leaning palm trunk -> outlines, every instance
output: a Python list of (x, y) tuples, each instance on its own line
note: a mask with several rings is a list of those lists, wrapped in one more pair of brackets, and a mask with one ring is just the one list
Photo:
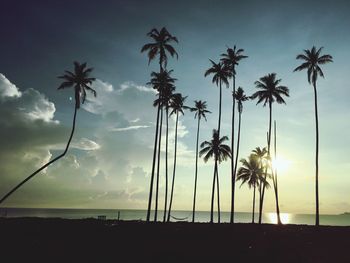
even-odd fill
[[(277, 169), (276, 169), (273, 171), (273, 168), (271, 168), (273, 172), (272, 174), (274, 188), (276, 204), (276, 205), (277, 223), (280, 224), (282, 223), (280, 217), (279, 201), (278, 196), (278, 191), (277, 174)], [(274, 123), (274, 143), (275, 161), (277, 156), (277, 152), (276, 131), (276, 120)]]
[(316, 223), (315, 221), (316, 226), (319, 226), (319, 199), (318, 180), (318, 176), (319, 164), (318, 160), (319, 150), (319, 136), (318, 117), (317, 97), (317, 95), (316, 82), (313, 83), (314, 91), (315, 110), (315, 114), (316, 134), (316, 155), (315, 159), (316, 175), (315, 177), (316, 181)]
[(174, 186), (176, 170), (176, 165), (177, 147), (177, 136), (178, 124), (178, 120), (179, 112), (177, 112), (176, 118), (175, 133), (175, 137), (174, 154), (174, 160), (173, 173), (172, 182), (171, 193), (169, 206), (167, 220), (169, 223), (170, 219), (172, 206), (173, 198)]
[(43, 170), (50, 165), (61, 158), (64, 157), (67, 152), (69, 147), (75, 130), (76, 116), (78, 108), (76, 104), (74, 112), (73, 123), (71, 133), (68, 142), (64, 151), (64, 152), (44, 165), (30, 175), (24, 180), (15, 187), (9, 192), (0, 200), (0, 204), (3, 202), (13, 193), (25, 183), (28, 181), (41, 171)]
[(195, 212), (196, 196), (197, 182), (198, 164), (198, 154), (199, 136), (200, 118), (200, 116), (198, 116), (197, 136), (196, 143), (196, 155), (195, 172), (195, 177), (194, 190), (193, 207), (192, 222), (196, 221), (195, 220)]
[(159, 128), (159, 121), (160, 105), (158, 105), (157, 113), (156, 128), (154, 146), (153, 158), (152, 165), (152, 170), (150, 186), (149, 198), (148, 203), (147, 215), (146, 219), (148, 223), (150, 220), (150, 215), (152, 203), (153, 187), (154, 181), (155, 165), (157, 153), (158, 132)]
[(167, 221), (166, 220), (167, 210), (168, 190), (168, 121), (169, 117), (168, 112), (168, 106), (166, 106), (166, 141), (165, 166), (165, 194), (164, 209), (163, 222)]
[(217, 199), (218, 215), (218, 223), (220, 223), (221, 216), (220, 209), (220, 198), (219, 183), (219, 173), (218, 168), (217, 166), (216, 172), (217, 188)]
[(218, 125), (218, 134), (220, 135), (221, 119), (221, 113), (222, 97), (222, 82), (220, 79), (220, 85), (219, 90), (220, 88), (219, 95), (219, 110)]
[(161, 110), (160, 119), (159, 135), (158, 148), (158, 156), (157, 171), (156, 188), (156, 193), (155, 208), (154, 219), (155, 223), (157, 221), (158, 205), (158, 201), (159, 185), (159, 181), (160, 163), (161, 142), (162, 130), (163, 113), (163, 109), (161, 107), (160, 112)]
[(214, 206), (214, 202), (215, 190), (215, 186), (217, 170), (217, 160), (215, 160), (214, 171), (213, 177), (212, 194), (211, 203), (211, 207), (210, 222), (213, 223)]
[(252, 223), (254, 223), (255, 209), (255, 200), (256, 188), (256, 184), (254, 184), (253, 199), (253, 203), (252, 218)]
[[(267, 138), (268, 148), (268, 159), (270, 159), (270, 150), (271, 134), (271, 130), (272, 112), (272, 104), (273, 103), (269, 102), (269, 130)], [(263, 204), (264, 200), (265, 188), (266, 186), (264, 182), (262, 189), (262, 193), (259, 212), (259, 223), (260, 225), (262, 220)], [(267, 167), (265, 170), (264, 180), (266, 181), (267, 177)]]
[[(233, 96), (232, 112), (232, 117), (231, 140), (231, 206), (230, 223), (234, 223), (234, 206), (235, 186), (235, 180), (236, 182), (235, 174), (236, 176), (235, 167), (235, 163), (237, 164), (237, 159), (236, 157), (236, 161), (234, 164), (234, 132), (235, 108), (235, 99)], [(234, 75), (235, 70), (233, 66), (233, 95), (235, 94), (235, 75), (235, 73)]]

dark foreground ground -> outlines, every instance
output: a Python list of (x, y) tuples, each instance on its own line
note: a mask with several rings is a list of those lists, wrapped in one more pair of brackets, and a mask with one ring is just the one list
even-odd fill
[(287, 225), (279, 226), (273, 225), (231, 224), (183, 223), (151, 223), (128, 221), (76, 220), (28, 218), (0, 219), (0, 263), (19, 262), (165, 262), (263, 262), (297, 262), (350, 262), (350, 227), (332, 227), (322, 226), (317, 229), (311, 226), (297, 225)]

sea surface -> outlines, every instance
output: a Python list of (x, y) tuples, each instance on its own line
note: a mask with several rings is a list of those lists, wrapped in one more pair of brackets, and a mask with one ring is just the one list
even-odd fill
[[(97, 218), (101, 215), (107, 219), (134, 220), (145, 220), (147, 212), (146, 210), (134, 210), (100, 209), (54, 209), (32, 208), (0, 208), (0, 217), (33, 217), (56, 218), (74, 219)], [(313, 225), (315, 222), (315, 216), (311, 214), (301, 214), (281, 213), (281, 219), (283, 224), (302, 224)], [(346, 226), (350, 226), (350, 213), (343, 213), (345, 214), (333, 215), (320, 215), (320, 225)], [(192, 211), (173, 211), (171, 214), (171, 221), (192, 221)], [(252, 214), (247, 212), (237, 212), (235, 215), (235, 222), (244, 223), (252, 223)], [(209, 222), (210, 218), (210, 212), (204, 211), (197, 211), (195, 219), (196, 222)], [(262, 219), (263, 223), (268, 223), (275, 224), (277, 221), (275, 213), (264, 213)], [(229, 222), (230, 212), (221, 212), (221, 222)], [(163, 220), (163, 211), (158, 211), (158, 221)], [(217, 215), (215, 212), (214, 217), (215, 222), (217, 222)], [(255, 223), (258, 219), (258, 214), (255, 214)], [(151, 218), (154, 219), (154, 214), (152, 213)]]

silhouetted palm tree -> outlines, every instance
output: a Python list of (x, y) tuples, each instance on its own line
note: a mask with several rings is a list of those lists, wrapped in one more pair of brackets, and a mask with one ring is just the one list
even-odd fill
[[(233, 176), (234, 180), (236, 177), (237, 168), (239, 153), (240, 142), (241, 126), (241, 117), (243, 109), (243, 102), (249, 100), (249, 97), (245, 95), (243, 88), (239, 87), (235, 93), (233, 95), (233, 100), (236, 100), (237, 102), (239, 118), (238, 127), (237, 144), (236, 153), (235, 168), (234, 166)], [(235, 190), (235, 185), (233, 185), (233, 194)], [(230, 150), (233, 152), (234, 152), (232, 149)], [(232, 140), (234, 139), (232, 136)]]
[[(260, 147), (256, 147), (252, 152), (256, 157), (259, 161), (259, 166), (260, 164), (261, 169), (265, 169), (266, 165), (268, 162), (268, 158), (267, 153), (268, 155), (267, 148), (265, 147), (261, 149)], [(262, 188), (263, 184), (259, 184), (259, 208), (262, 207), (261, 205), (262, 203)], [(260, 212), (263, 212), (259, 210), (259, 219), (260, 217), (261, 219)]]
[[(272, 73), (263, 77), (258, 81), (255, 82), (256, 89), (261, 89), (255, 93), (250, 97), (253, 99), (258, 99), (257, 104), (264, 102), (263, 106), (269, 105), (269, 121), (268, 144), (268, 155), (270, 158), (270, 151), (271, 133), (272, 111), (272, 106), (273, 102), (277, 102), (279, 104), (286, 104), (282, 96), (289, 97), (289, 89), (285, 86), (278, 85), (282, 79), (276, 79), (276, 73)], [(261, 218), (263, 206), (265, 188), (263, 185), (262, 190), (262, 199), (259, 218), (259, 223), (261, 223)], [(277, 215), (279, 225), (281, 222), (278, 214)]]
[(323, 46), (317, 50), (314, 45), (310, 50), (304, 50), (304, 54), (300, 54), (295, 58), (305, 61), (301, 65), (294, 69), (294, 72), (303, 70), (307, 68), (307, 75), (309, 84), (312, 84), (314, 89), (314, 98), (315, 112), (316, 134), (316, 156), (315, 160), (316, 174), (315, 178), (316, 180), (316, 226), (320, 225), (319, 224), (319, 203), (318, 182), (318, 173), (319, 167), (318, 163), (319, 147), (319, 136), (318, 117), (317, 94), (317, 90), (316, 85), (318, 76), (324, 77), (323, 71), (319, 66), (333, 61), (332, 55), (320, 55), (323, 48)]
[(212, 67), (207, 70), (206, 71), (204, 77), (209, 76), (207, 75), (213, 74), (212, 82), (219, 86), (220, 90), (219, 97), (219, 111), (218, 124), (218, 128), (217, 130), (220, 135), (221, 118), (221, 114), (222, 96), (222, 83), (226, 84), (227, 88), (229, 84), (228, 82), (228, 78), (232, 76), (232, 74), (228, 66), (227, 66), (223, 63), (222, 62), (216, 63), (211, 60), (209, 61), (212, 63)]
[[(169, 33), (164, 26), (160, 31), (154, 28), (146, 35), (150, 37), (155, 42), (146, 44), (142, 47), (141, 52), (149, 51), (147, 54), (149, 59), (148, 64), (159, 54), (159, 62), (160, 70), (159, 74), (162, 74), (163, 70), (166, 69), (167, 61), (167, 51), (172, 57), (176, 56), (178, 59), (178, 55), (176, 51), (172, 45), (171, 47), (171, 42), (178, 42), (177, 38), (173, 36)], [(156, 160), (157, 156), (157, 143), (160, 139), (158, 137), (159, 124), (159, 120), (161, 108), (159, 106), (157, 110), (156, 124), (156, 128), (154, 144), (154, 148), (152, 166), (150, 189), (149, 199), (146, 220), (149, 221), (150, 219), (150, 214), (152, 201), (153, 185), (154, 176)]]
[(251, 154), (248, 159), (249, 160), (243, 159), (239, 160), (242, 164), (242, 165), (239, 169), (237, 175), (237, 181), (242, 181), (241, 186), (245, 183), (247, 183), (249, 188), (253, 188), (253, 198), (252, 203), (253, 201), (252, 218), (252, 223), (254, 223), (255, 207), (255, 197), (256, 187), (260, 186), (260, 181), (263, 181), (264, 179), (263, 175), (264, 173), (263, 169), (260, 164), (259, 159), (253, 154)]
[(219, 185), (218, 168), (218, 164), (228, 159), (226, 158), (231, 158), (231, 150), (229, 146), (223, 143), (228, 140), (227, 136), (220, 137), (218, 131), (214, 129), (213, 132), (213, 136), (211, 141), (205, 141), (201, 143), (200, 147), (202, 148), (199, 153), (200, 157), (204, 155), (203, 159), (206, 163), (210, 158), (214, 158), (214, 168), (213, 183), (212, 190), (211, 207), (211, 211), (210, 222), (213, 223), (214, 196), (215, 192), (215, 182), (217, 182), (217, 187), (218, 217), (218, 221), (220, 224), (220, 202)]
[(64, 75), (57, 77), (64, 80), (57, 89), (74, 88), (75, 98), (75, 104), (73, 120), (72, 128), (71, 133), (66, 146), (64, 152), (41, 167), (30, 175), (24, 180), (15, 187), (9, 192), (0, 200), (0, 204), (4, 201), (21, 186), (51, 164), (63, 157), (64, 157), (67, 152), (69, 147), (75, 130), (76, 118), (77, 111), (80, 107), (80, 104), (85, 102), (87, 90), (88, 91), (92, 92), (95, 97), (96, 95), (96, 91), (90, 87), (90, 86), (95, 79), (89, 76), (93, 69), (94, 68), (86, 68), (87, 64), (85, 63), (74, 62), (74, 72), (68, 71), (66, 70)]
[[(236, 50), (236, 46), (233, 47), (235, 48), (227, 48), (227, 53), (221, 54), (222, 57), (221, 60), (226, 66), (228, 66), (232, 73), (233, 81), (232, 90), (232, 94), (236, 93), (235, 87), (236, 77), (236, 72), (235, 67), (238, 66), (240, 60), (249, 57), (242, 54), (245, 50), (241, 49)], [(234, 207), (235, 185), (235, 176), (234, 169), (235, 171), (234, 156), (234, 144), (235, 110), (235, 100), (233, 100), (232, 108), (232, 112), (231, 135), (231, 152), (232, 150), (231, 157), (232, 155), (231, 162), (231, 207), (230, 222), (233, 223), (234, 221)]]
[[(156, 72), (151, 72), (151, 81), (147, 84), (151, 86), (158, 91), (158, 98), (154, 102), (153, 106), (158, 107), (157, 120), (157, 126), (155, 138), (154, 156), (157, 156), (157, 148), (158, 150), (157, 177), (156, 186), (156, 193), (155, 212), (154, 216), (156, 222), (157, 218), (158, 204), (159, 180), (160, 158), (161, 139), (162, 125), (163, 116), (164, 98), (163, 98), (165, 93), (171, 92), (175, 90), (174, 84), (176, 79), (171, 77), (172, 70), (168, 71), (164, 70), (158, 73)], [(153, 187), (155, 168), (155, 163), (156, 159), (154, 157), (153, 161), (151, 179), (149, 197), (147, 216), (146, 220), (149, 221), (150, 217), (150, 213), (152, 201)], [(160, 115), (160, 125), (158, 125), (159, 121), (159, 113)], [(158, 146), (156, 145), (158, 141)]]
[(184, 103), (187, 97), (184, 97), (179, 93), (173, 95), (171, 102), (170, 100), (170, 105), (171, 111), (170, 116), (174, 114), (176, 114), (175, 128), (175, 135), (174, 144), (175, 142), (174, 149), (174, 160), (173, 173), (171, 190), (170, 201), (169, 205), (167, 221), (171, 220), (170, 219), (172, 205), (173, 199), (174, 186), (176, 171), (176, 167), (177, 147), (177, 138), (179, 113), (184, 114), (183, 110), (188, 108), (184, 105)]
[(211, 113), (208, 109), (207, 111), (207, 106), (206, 101), (200, 101), (202, 100), (197, 101), (194, 101), (196, 106), (190, 109), (191, 112), (195, 112), (195, 114), (194, 118), (198, 119), (197, 129), (196, 148), (196, 156), (195, 169), (195, 173), (194, 192), (193, 205), (192, 222), (196, 221), (195, 220), (195, 212), (196, 196), (197, 184), (198, 164), (198, 153), (199, 139), (200, 121), (202, 117), (206, 120), (206, 115), (207, 113)]
[(171, 42), (175, 42), (178, 43), (178, 41), (176, 37), (171, 35), (164, 26), (160, 31), (158, 29), (154, 28), (146, 35), (150, 37), (155, 41), (153, 43), (149, 43), (144, 45), (141, 50), (141, 52), (149, 51), (148, 52), (147, 54), (149, 59), (149, 64), (159, 54), (159, 58), (160, 72), (166, 68), (167, 64), (167, 60), (168, 60), (166, 52), (168, 52), (172, 57), (176, 56), (178, 59), (178, 55), (175, 49), (171, 44)]

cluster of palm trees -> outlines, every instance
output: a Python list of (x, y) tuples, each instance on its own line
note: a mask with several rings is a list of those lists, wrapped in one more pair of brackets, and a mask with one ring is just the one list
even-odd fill
[[(277, 175), (277, 171), (272, 169), (271, 162), (272, 108), (273, 103), (286, 104), (284, 97), (289, 97), (289, 89), (285, 86), (280, 85), (281, 79), (277, 78), (276, 73), (267, 74), (254, 83), (258, 90), (250, 96), (245, 95), (244, 90), (240, 86), (236, 91), (236, 68), (241, 60), (247, 58), (243, 49), (227, 48), (227, 52), (221, 55), (221, 60), (217, 63), (210, 59), (211, 67), (205, 72), (204, 76), (212, 75), (212, 82), (219, 86), (218, 128), (213, 130), (212, 140), (200, 143), (201, 150), (199, 152), (199, 143), (200, 123), (202, 119), (206, 120), (206, 115), (211, 113), (207, 108), (207, 103), (201, 100), (195, 101), (194, 107), (184, 106), (186, 98), (180, 93), (176, 93), (175, 80), (172, 76), (173, 70), (167, 70), (168, 55), (178, 58), (178, 54), (171, 43), (178, 43), (177, 38), (169, 33), (164, 26), (161, 30), (153, 29), (147, 34), (154, 42), (143, 45), (141, 52), (147, 52), (149, 64), (159, 55), (159, 72), (152, 72), (149, 84), (157, 91), (157, 97), (152, 105), (157, 108), (156, 126), (148, 206), (146, 220), (150, 221), (153, 196), (154, 181), (156, 178), (154, 220), (157, 221), (158, 211), (160, 170), (163, 123), (164, 117), (166, 125), (165, 148), (165, 195), (163, 222), (170, 220), (173, 201), (176, 172), (177, 138), (177, 130), (180, 115), (184, 114), (185, 108), (196, 113), (194, 117), (198, 119), (197, 131), (192, 222), (196, 221), (195, 216), (198, 170), (198, 157), (202, 157), (206, 163), (209, 159), (214, 159), (213, 183), (212, 188), (210, 221), (213, 222), (215, 188), (217, 192), (218, 223), (220, 222), (219, 165), (224, 160), (231, 159), (231, 207), (230, 222), (234, 223), (235, 184), (237, 180), (247, 184), (253, 191), (253, 215), (252, 222), (254, 222), (255, 199), (256, 187), (259, 192), (259, 223), (261, 223), (265, 190), (270, 186), (268, 179), (272, 179), (276, 202), (277, 223), (281, 223), (279, 213)], [(241, 120), (244, 101), (257, 99), (257, 104), (269, 105), (269, 120), (267, 136), (267, 147), (261, 148), (257, 147), (248, 158), (240, 161), (242, 165), (237, 171), (240, 144)], [(77, 111), (85, 101), (88, 90), (96, 97), (96, 91), (90, 87), (95, 78), (89, 76), (93, 69), (87, 67), (87, 63), (74, 62), (74, 72), (66, 70), (64, 75), (58, 77), (64, 80), (58, 89), (73, 88), (75, 101), (72, 129), (64, 152), (41, 167), (27, 177), (0, 199), (0, 205), (19, 188), (41, 171), (64, 156), (68, 151), (75, 129)], [(296, 58), (304, 62), (293, 71), (307, 70), (308, 82), (313, 85), (314, 95), (316, 134), (315, 180), (316, 192), (316, 225), (319, 225), (319, 193), (318, 189), (319, 167), (318, 159), (319, 151), (318, 109), (317, 98), (317, 82), (318, 76), (325, 77), (320, 65), (334, 61), (331, 55), (321, 55), (322, 47), (318, 49), (314, 46), (309, 50), (304, 50), (303, 54), (298, 54)], [(231, 147), (224, 143), (230, 139), (226, 136), (220, 136), (221, 122), (222, 92), (222, 85), (229, 87), (229, 78), (232, 78), (232, 112)], [(168, 170), (169, 119), (173, 114), (175, 118), (174, 158), (171, 186), (170, 197), (168, 188), (169, 180)], [(238, 113), (238, 126), (236, 150), (234, 152), (235, 124), (235, 118), (236, 102)], [(275, 158), (276, 156), (276, 142), (275, 144)]]
[[(160, 153), (163, 109), (165, 109), (166, 117), (166, 132), (168, 132), (168, 108), (172, 108), (173, 113), (174, 97), (179, 96), (182, 103), (176, 113), (182, 112), (183, 108), (196, 112), (195, 118), (198, 118), (196, 145), (195, 176), (192, 219), (193, 223), (195, 220), (195, 214), (198, 171), (198, 156), (202, 157), (206, 163), (209, 159), (214, 159), (214, 167), (211, 200), (211, 209), (210, 222), (214, 222), (214, 209), (215, 189), (217, 198), (218, 222), (220, 222), (220, 198), (219, 175), (219, 163), (231, 159), (231, 201), (230, 222), (234, 223), (235, 205), (235, 181), (241, 181), (253, 189), (253, 215), (252, 222), (254, 222), (255, 199), (256, 187), (259, 192), (259, 222), (261, 224), (265, 192), (270, 185), (268, 181), (272, 179), (276, 202), (277, 223), (281, 224), (278, 197), (277, 170), (272, 169), (271, 160), (272, 109), (273, 103), (286, 104), (284, 97), (289, 97), (289, 91), (288, 87), (280, 85), (281, 81), (275, 73), (270, 73), (262, 77), (254, 83), (257, 91), (250, 96), (246, 95), (242, 87), (236, 88), (236, 68), (241, 60), (247, 58), (243, 49), (233, 48), (227, 48), (227, 52), (222, 54), (219, 62), (217, 63), (210, 59), (211, 67), (205, 72), (204, 77), (212, 75), (212, 82), (219, 87), (218, 120), (218, 128), (213, 130), (212, 139), (200, 144), (201, 150), (199, 151), (199, 141), (200, 121), (202, 117), (206, 120), (206, 114), (210, 112), (205, 101), (195, 101), (195, 107), (191, 108), (183, 105), (185, 98), (180, 94), (175, 93), (174, 79), (170, 77), (172, 70), (167, 71), (167, 52), (173, 57), (178, 55), (171, 42), (178, 42), (177, 38), (173, 36), (163, 27), (160, 31), (153, 29), (147, 34), (155, 41), (143, 46), (141, 52), (148, 51), (149, 62), (159, 55), (160, 73), (151, 73), (152, 79), (150, 83), (157, 91), (157, 99), (153, 105), (158, 106), (151, 180), (147, 214), (147, 221), (150, 221), (156, 161), (158, 165), (156, 176), (157, 176), (154, 220), (157, 221)], [(257, 147), (247, 159), (240, 159), (241, 165), (237, 172), (238, 165), (241, 131), (241, 122), (244, 102), (250, 100), (256, 100), (258, 104), (269, 107), (269, 120), (267, 134), (267, 147), (262, 148)], [(309, 50), (304, 50), (304, 54), (297, 55), (297, 59), (301, 59), (305, 62), (293, 71), (307, 70), (308, 82), (313, 85), (315, 98), (316, 142), (316, 225), (319, 225), (318, 178), (318, 122), (316, 82), (318, 76), (325, 77), (319, 65), (325, 64), (332, 61), (332, 55), (320, 55), (322, 48), (313, 48)], [(222, 86), (230, 87), (229, 81), (232, 77), (232, 112), (231, 135), (231, 147), (225, 143), (230, 138), (219, 135), (221, 131)], [(167, 208), (168, 181), (167, 168), (167, 155), (168, 139), (166, 135), (165, 177), (166, 181), (165, 195), (164, 221), (170, 221), (171, 208), (173, 197), (176, 163), (176, 147), (177, 139), (175, 136), (175, 149), (172, 188), (169, 208)], [(237, 136), (235, 132), (235, 119), (236, 103), (238, 114), (238, 127)], [(236, 138), (236, 150), (234, 144)], [(276, 157), (276, 145), (275, 147), (275, 159)], [(168, 211), (168, 217), (165, 216)], [(178, 119), (177, 113), (176, 123)]]

